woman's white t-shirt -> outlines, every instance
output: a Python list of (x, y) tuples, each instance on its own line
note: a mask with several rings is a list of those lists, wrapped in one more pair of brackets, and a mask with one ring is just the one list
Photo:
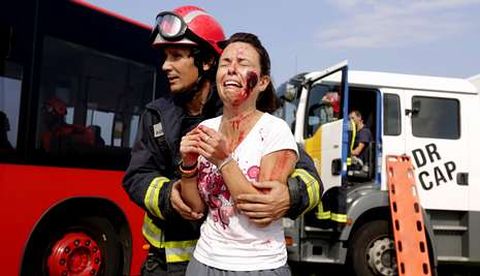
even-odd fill
[[(266, 227), (259, 227), (249, 221), (247, 217), (239, 213), (234, 206), (234, 203), (220, 173), (215, 166), (204, 158), (200, 157), (199, 162), (198, 188), (209, 210), (207, 218), (201, 227), (201, 235), (194, 252), (194, 257), (203, 264), (223, 270), (242, 271), (248, 271), (274, 269), (285, 265), (287, 258), (283, 229), (281, 220), (274, 221)], [(285, 121), (265, 112), (235, 149), (232, 156), (249, 181), (258, 181), (261, 157), (276, 151), (288, 149), (294, 150), (298, 154), (298, 149), (291, 131)], [(201, 124), (218, 131), (222, 116), (203, 121)]]

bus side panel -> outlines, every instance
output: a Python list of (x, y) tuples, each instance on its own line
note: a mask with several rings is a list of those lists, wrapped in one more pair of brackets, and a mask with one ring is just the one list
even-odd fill
[[(0, 258), (4, 264), (10, 264), (2, 267), (2, 275), (18, 275), (25, 247), (34, 228), (43, 215), (52, 207), (65, 199), (79, 197), (88, 197), (103, 198), (112, 202), (119, 206), (127, 217), (130, 228), (133, 232), (132, 239), (132, 247), (134, 252), (139, 252), (144, 241), (138, 230), (142, 228), (143, 218), (143, 210), (130, 201), (121, 184), (124, 172), (43, 167), (39, 166), (29, 166), (0, 164), (0, 200), (4, 207), (0, 209), (3, 233), (10, 233), (6, 235), (1, 235), (0, 240), (4, 247), (0, 254)], [(131, 270), (134, 274), (139, 273), (145, 254), (133, 254), (131, 266)]]

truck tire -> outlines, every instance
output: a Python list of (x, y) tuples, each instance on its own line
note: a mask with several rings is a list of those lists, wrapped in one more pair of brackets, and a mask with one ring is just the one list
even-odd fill
[(397, 268), (393, 235), (390, 230), (388, 221), (384, 220), (376, 220), (365, 223), (352, 234), (352, 238), (349, 244), (349, 255), (348, 260), (352, 270), (358, 276), (389, 275), (397, 275)]
[(115, 231), (113, 226), (107, 219), (93, 216), (69, 220), (65, 222), (49, 223), (34, 233), (28, 246), (22, 266), (22, 275), (104, 275), (109, 276), (122, 275), (123, 259), (122, 248), (118, 234)]

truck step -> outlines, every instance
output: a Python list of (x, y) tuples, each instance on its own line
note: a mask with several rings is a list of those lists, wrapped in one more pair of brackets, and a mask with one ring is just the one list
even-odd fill
[(320, 263), (328, 263), (330, 264), (339, 263), (334, 260), (335, 259), (331, 259), (321, 256), (317, 256), (313, 255), (315, 256), (310, 256), (304, 259), (305, 262)]
[(470, 258), (466, 257), (452, 256), (438, 256), (438, 258), (437, 258), (439, 262), (452, 262), (465, 263), (470, 262)]
[(464, 232), (468, 231), (468, 227), (459, 225), (434, 225), (433, 228), (434, 231), (439, 231), (437, 232), (444, 231), (460, 232)]
[(334, 231), (333, 229), (329, 228), (326, 229), (322, 228), (315, 227), (309, 226), (305, 226), (305, 231), (308, 232), (326, 233), (333, 233)]

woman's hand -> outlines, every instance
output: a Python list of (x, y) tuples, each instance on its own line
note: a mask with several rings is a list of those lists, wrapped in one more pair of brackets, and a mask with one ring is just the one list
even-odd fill
[(227, 140), (223, 134), (205, 126), (198, 126), (198, 134), (200, 138), (200, 142), (198, 144), (198, 153), (204, 157), (209, 161), (214, 164), (218, 167), (231, 153), (229, 149)]
[(198, 128), (195, 128), (182, 137), (180, 145), (180, 152), (182, 160), (184, 166), (189, 167), (194, 165), (197, 161), (199, 154), (198, 150), (198, 146), (200, 141), (200, 134), (198, 130)]

